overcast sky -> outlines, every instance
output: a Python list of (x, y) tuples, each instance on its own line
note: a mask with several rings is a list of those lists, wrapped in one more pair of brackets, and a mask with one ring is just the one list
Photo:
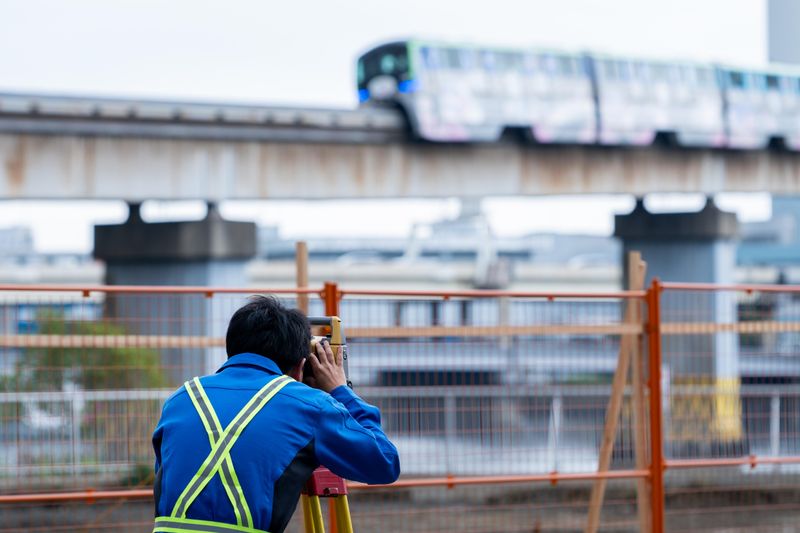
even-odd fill
[[(354, 65), (356, 55), (374, 43), (399, 37), (416, 36), (475, 43), (556, 47), (652, 57), (753, 64), (766, 61), (766, 9), (765, 0), (417, 0), (389, 1), (295, 0), (287, 2), (244, 0), (0, 0), (0, 91), (25, 91), (238, 101), (344, 107), (355, 106)], [(486, 204), (490, 218), (498, 233), (522, 233), (538, 230), (610, 232), (612, 212), (629, 208), (629, 198), (494, 200)], [(94, 221), (112, 221), (124, 216), (124, 209), (114, 203), (53, 206), (27, 203), (0, 203), (0, 227), (18, 224), (34, 224), (37, 247), (44, 250), (89, 250), (90, 224)], [(364, 226), (362, 218), (375, 209), (397, 213), (385, 231), (403, 235), (414, 221), (453, 215), (454, 201), (436, 202), (349, 204), (333, 203), (322, 208), (333, 213), (348, 212), (340, 228), (352, 235), (376, 230)], [(313, 224), (290, 203), (260, 208), (233, 205), (225, 210), (232, 216), (257, 216), (260, 222), (280, 223), (286, 236), (304, 235)], [(753, 202), (733, 200), (749, 218), (768, 216), (768, 201), (762, 197)], [(169, 217), (185, 212), (163, 207), (153, 208), (154, 216)], [(535, 213), (522, 218), (512, 213)]]

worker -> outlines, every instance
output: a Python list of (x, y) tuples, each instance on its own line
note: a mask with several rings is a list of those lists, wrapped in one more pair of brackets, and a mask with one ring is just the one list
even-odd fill
[[(256, 297), (233, 314), (226, 333), (227, 360), (215, 374), (190, 380), (167, 399), (152, 439), (156, 457), (154, 490), (156, 514), (154, 532), (221, 532), (282, 533), (296, 508), (302, 487), (320, 464), (342, 478), (371, 484), (386, 484), (397, 480), (400, 470), (397, 450), (381, 429), (379, 409), (365, 402), (346, 385), (341, 352), (335, 354), (327, 342), (317, 343), (314, 352), (310, 352), (311, 335), (309, 321), (302, 312), (284, 307), (273, 297)], [(303, 382), (306, 359), (314, 377)]]

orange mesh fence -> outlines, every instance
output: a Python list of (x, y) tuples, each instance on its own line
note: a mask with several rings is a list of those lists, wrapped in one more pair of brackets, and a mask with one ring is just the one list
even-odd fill
[[(606, 427), (606, 414), (621, 353), (628, 349), (639, 362), (644, 358), (641, 320), (626, 320), (626, 305), (642, 306), (645, 293), (546, 295), (491, 292), (435, 293), (338, 292), (350, 354), (350, 377), (360, 395), (381, 408), (384, 427), (400, 451), (403, 475), (395, 486), (374, 488), (352, 484), (351, 507), (356, 531), (571, 531), (585, 529), (594, 489), (601, 529), (638, 531), (637, 487), (649, 475), (644, 450), (645, 421), (635, 422), (634, 386), (627, 375), (619, 388), (619, 415), (614, 426)], [(215, 371), (225, 358), (224, 333), (231, 314), (251, 294), (277, 291), (174, 288), (105, 288), (45, 290), (7, 287), (0, 291), (0, 492), (0, 531), (73, 530), (145, 530), (151, 519), (152, 452), (150, 438), (164, 399), (187, 378)], [(310, 314), (324, 314), (323, 291), (310, 290)], [(275, 296), (294, 306), (296, 292), (284, 290)], [(598, 472), (598, 462), (605, 446), (609, 464)], [(297, 513), (288, 531), (299, 531), (301, 516)]]
[(800, 511), (800, 343), (800, 293), (791, 287), (720, 287), (686, 284), (666, 284), (661, 297), (662, 383), (666, 464), (666, 522), (668, 531), (706, 531), (712, 527), (732, 531), (783, 531), (795, 529)]
[[(353, 518), (360, 531), (401, 530), (431, 531), (572, 531), (585, 528), (613, 373), (618, 361), (621, 335), (641, 333), (641, 325), (621, 322), (626, 298), (620, 295), (564, 297), (454, 293), (445, 296), (411, 292), (394, 296), (346, 292), (339, 308), (347, 321), (352, 357), (351, 374), (359, 392), (369, 401), (381, 407), (384, 425), (399, 449), (404, 474), (399, 487), (389, 492), (356, 493), (352, 499)], [(602, 526), (637, 530), (631, 410), (627, 401), (614, 448), (612, 468), (626, 478), (610, 483), (602, 517)]]

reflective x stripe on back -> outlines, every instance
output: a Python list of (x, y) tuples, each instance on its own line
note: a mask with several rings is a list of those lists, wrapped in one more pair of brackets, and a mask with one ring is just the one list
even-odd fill
[[(230, 451), (243, 430), (258, 413), (275, 395), (281, 389), (293, 380), (287, 376), (281, 376), (266, 384), (254, 395), (223, 431), (217, 431), (221, 426), (212, 407), (198, 379), (187, 382), (186, 388), (209, 434), (211, 445), (210, 452), (177, 500), (170, 517), (158, 517), (153, 531), (174, 532), (224, 532), (237, 531), (254, 532), (259, 531), (252, 528), (252, 520), (230, 460)], [(223, 523), (186, 519), (186, 512), (200, 493), (216, 474), (220, 470), (222, 481), (233, 504), (237, 517), (242, 523), (235, 526)]]
[(209, 521), (182, 518), (164, 517), (158, 517), (155, 521), (155, 526), (152, 532), (167, 533), (268, 533), (268, 532), (251, 528)]
[[(235, 471), (230, 454), (228, 454), (220, 467), (220, 473), (223, 485), (236, 515), (237, 525), (247, 527), (252, 527), (252, 516), (243, 494), (242, 489)], [(216, 414), (200, 382), (199, 378), (195, 377), (192, 381), (185, 382), (185, 386), (208, 434), (210, 445), (214, 446), (223, 430)]]

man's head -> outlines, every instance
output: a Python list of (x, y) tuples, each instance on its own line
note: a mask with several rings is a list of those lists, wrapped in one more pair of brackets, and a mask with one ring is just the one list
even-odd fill
[(272, 297), (256, 296), (251, 298), (249, 303), (237, 310), (231, 318), (226, 335), (226, 350), (229, 357), (242, 353), (255, 353), (273, 360), (285, 374), (299, 364), (309, 353), (309, 344), (311, 339), (309, 322), (304, 314), (298, 310), (286, 308)]

